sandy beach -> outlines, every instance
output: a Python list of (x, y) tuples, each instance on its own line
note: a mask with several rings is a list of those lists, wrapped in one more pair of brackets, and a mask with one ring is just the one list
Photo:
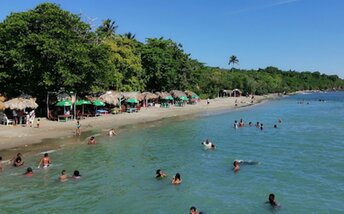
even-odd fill
[[(210, 105), (207, 104), (206, 100), (202, 100), (198, 103), (194, 105), (187, 105), (183, 107), (177, 107), (173, 106), (169, 108), (150, 107), (141, 109), (138, 113), (122, 113), (114, 115), (111, 114), (97, 117), (92, 117), (80, 120), (82, 132), (97, 130), (101, 130), (113, 128), (119, 129), (124, 126), (132, 124), (144, 123), (179, 116), (196, 114), (206, 112), (211, 112), (223, 110), (233, 110), (233, 109), (252, 105), (251, 98), (245, 97), (228, 97), (226, 98), (217, 98), (210, 100)], [(50, 121), (40, 117), (40, 127), (36, 129), (36, 123), (34, 127), (12, 126), (0, 125), (0, 135), (2, 140), (0, 142), (0, 151), (17, 148), (18, 149), (23, 149), (29, 145), (38, 144), (47, 139), (52, 139), (66, 137), (71, 137), (75, 136), (76, 120), (65, 122)], [(273, 99), (278, 97), (277, 93), (268, 95), (262, 96), (254, 96), (253, 105), (268, 99)], [(44, 146), (49, 148), (49, 144)]]

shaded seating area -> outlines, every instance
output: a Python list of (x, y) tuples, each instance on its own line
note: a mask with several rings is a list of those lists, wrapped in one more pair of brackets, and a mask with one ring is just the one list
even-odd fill
[(171, 94), (166, 92), (158, 92), (155, 94), (157, 94), (160, 100), (160, 107), (167, 108), (169, 108), (171, 104), (172, 104), (174, 100)]
[(187, 96), (189, 100), (188, 104), (189, 103), (190, 104), (198, 104), (196, 103), (200, 102), (200, 97), (195, 93), (191, 91), (187, 91), (189, 90), (185, 91), (185, 93)]
[(180, 107), (181, 107), (185, 106), (188, 101), (189, 100), (187, 96), (184, 92), (177, 90), (172, 90), (171, 93), (175, 101), (174, 105)]
[[(23, 95), (20, 97), (14, 98), (9, 100), (5, 102), (3, 102), (2, 109), (6, 109), (3, 113), (1, 118), (1, 122), (7, 126), (11, 124), (16, 125), (23, 125), (31, 123), (31, 125), (33, 124), (35, 117), (35, 113), (34, 108), (35, 110), (38, 106), (38, 105), (35, 101), (37, 100), (28, 95)], [(2, 101), (5, 98), (1, 98)]]

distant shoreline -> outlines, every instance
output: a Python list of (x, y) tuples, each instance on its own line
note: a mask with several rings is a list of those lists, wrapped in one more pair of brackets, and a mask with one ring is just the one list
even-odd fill
[[(257, 104), (263, 101), (280, 97), (278, 94), (271, 94), (267, 95), (261, 96), (256, 96), (251, 104), (251, 98), (247, 97), (235, 97), (217, 98), (210, 100), (210, 104), (208, 106), (205, 99), (194, 105), (187, 105), (184, 107), (177, 107), (163, 108), (155, 107), (141, 108), (140, 112), (136, 113), (123, 113), (115, 115), (108, 115), (97, 117), (93, 117), (80, 120), (82, 132), (87, 132), (99, 130), (108, 130), (112, 128), (119, 130), (123, 127), (130, 125), (156, 121), (167, 118), (190, 115), (194, 115), (207, 112), (215, 112), (223, 110), (231, 110)], [(0, 125), (0, 135), (2, 139), (0, 143), (0, 150), (4, 160), (8, 159), (14, 156), (17, 151), (22, 153), (35, 147), (35, 150), (43, 151), (42, 150), (43, 146), (45, 151), (52, 149), (56, 149), (57, 145), (50, 144), (45, 142), (52, 141), (63, 138), (69, 141), (75, 141), (75, 134), (76, 120), (65, 122), (59, 122), (46, 120), (45, 118), (41, 118), (40, 124), (40, 128), (13, 126)], [(41, 148), (37, 148), (37, 144), (39, 144)], [(234, 103), (236, 99), (238, 103)]]

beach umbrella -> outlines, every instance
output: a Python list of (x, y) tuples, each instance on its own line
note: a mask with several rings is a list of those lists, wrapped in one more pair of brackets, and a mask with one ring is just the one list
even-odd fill
[(199, 96), (197, 95), (192, 95), (191, 98), (194, 99), (199, 99)]
[(97, 111), (97, 107), (100, 106), (105, 106), (105, 103), (99, 100), (96, 100), (91, 103), (96, 107), (96, 113)]
[(89, 101), (85, 100), (80, 100), (76, 101), (76, 104), (77, 106), (82, 105), (93, 104)]
[(60, 100), (62, 101), (58, 101), (55, 105), (55, 106), (64, 107), (68, 106), (72, 106), (72, 102), (68, 100)]
[(93, 103), (87, 100), (79, 100), (77, 101), (76, 101), (75, 105), (78, 106), (80, 106), (81, 104), (82, 108), (82, 114), (84, 114), (84, 105), (89, 105)]
[(38, 105), (35, 101), (36, 100), (35, 98), (31, 98), (27, 99), (26, 98), (18, 97), (19, 98), (14, 98), (5, 102), (4, 103), (6, 108), (14, 109), (23, 110), (27, 108), (35, 109), (39, 106)]
[(66, 107), (69, 106), (71, 107), (72, 106), (72, 102), (69, 100), (63, 100), (59, 101), (54, 105), (60, 107), (64, 107), (64, 114), (66, 111)]
[(95, 106), (105, 106), (105, 103), (99, 100), (96, 100), (91, 103)]
[(137, 99), (133, 98), (130, 98), (125, 102), (130, 103), (136, 103), (136, 105), (139, 101)]
[(179, 96), (178, 98), (183, 101), (188, 101), (189, 99), (185, 96)]
[(169, 100), (173, 100), (173, 97), (171, 96), (167, 96), (160, 99)]

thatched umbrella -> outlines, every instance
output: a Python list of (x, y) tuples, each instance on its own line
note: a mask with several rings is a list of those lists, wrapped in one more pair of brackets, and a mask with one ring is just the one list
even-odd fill
[(138, 100), (138, 101), (142, 101), (144, 98), (141, 94), (140, 92), (123, 92), (122, 94), (124, 98), (124, 99), (128, 100), (126, 99), (134, 98)]
[(14, 109), (23, 110), (27, 108), (35, 109), (39, 106), (38, 105), (35, 101), (37, 100), (35, 98), (31, 98), (27, 99), (19, 97), (20, 98), (15, 98), (7, 101), (4, 103), (6, 108)]
[(113, 105), (118, 105), (119, 101), (122, 97), (121, 93), (120, 92), (112, 91), (107, 91), (107, 92), (99, 97), (99, 100), (103, 101), (105, 103)]
[(177, 90), (173, 90), (170, 92), (174, 98), (183, 97), (181, 96), (187, 97), (185, 93), (182, 91)]
[(154, 100), (159, 98), (160, 97), (156, 94), (149, 92), (144, 92), (140, 94), (143, 96), (143, 97), (145, 101), (145, 106), (149, 105), (148, 104), (148, 100)]
[(0, 95), (0, 111), (4, 110), (6, 108), (4, 103), (5, 97)]
[(166, 92), (156, 92), (156, 95), (158, 95), (160, 99), (165, 99), (167, 97), (172, 97), (170, 93)]

